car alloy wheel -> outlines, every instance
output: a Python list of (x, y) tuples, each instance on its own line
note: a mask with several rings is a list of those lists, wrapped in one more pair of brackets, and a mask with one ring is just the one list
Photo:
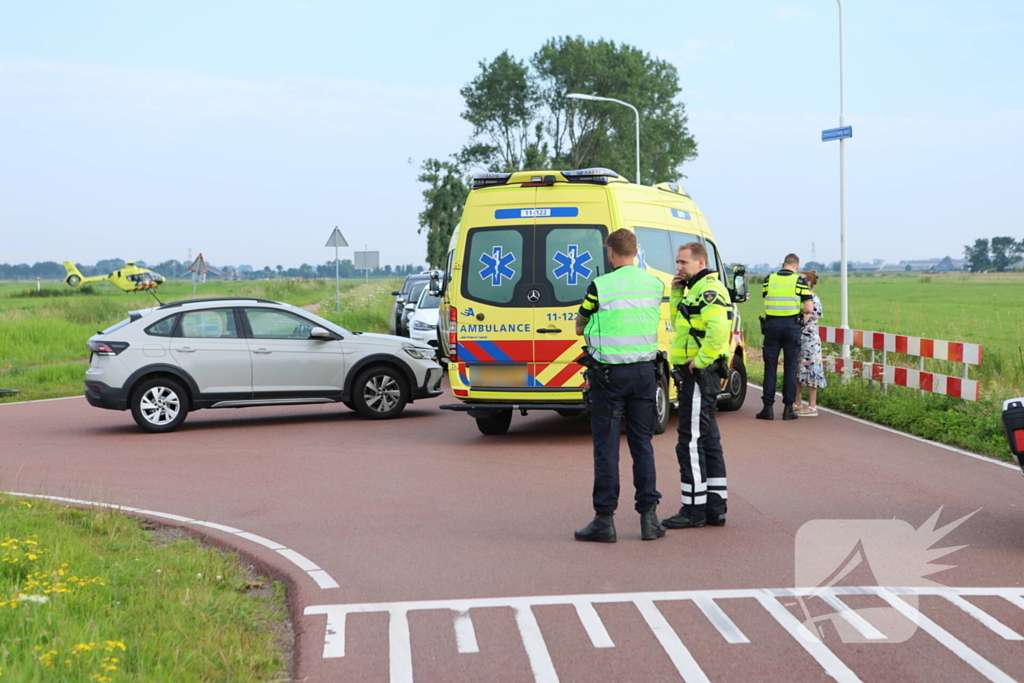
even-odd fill
[(386, 419), (394, 417), (401, 413), (408, 400), (404, 380), (396, 369), (384, 366), (370, 368), (360, 374), (353, 386), (352, 397), (356, 409), (364, 418), (375, 419)]
[(140, 401), (140, 411), (147, 422), (156, 426), (165, 426), (177, 418), (181, 407), (180, 398), (171, 390), (164, 386), (156, 386), (145, 392)]
[(385, 413), (397, 406), (401, 398), (401, 391), (396, 379), (387, 375), (378, 375), (371, 378), (363, 388), (364, 400), (369, 407), (378, 412)]
[(173, 380), (162, 378), (155, 378), (144, 382), (134, 391), (131, 403), (132, 414), (139, 427), (146, 431), (156, 433), (169, 432), (179, 428), (188, 413), (188, 396), (179, 384)]

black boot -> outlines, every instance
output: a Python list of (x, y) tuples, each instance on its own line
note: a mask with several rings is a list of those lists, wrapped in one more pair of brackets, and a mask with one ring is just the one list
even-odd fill
[(707, 525), (712, 526), (718, 527), (725, 526), (726, 522), (726, 514), (721, 514), (719, 515), (708, 515), (707, 520)]
[(610, 543), (616, 542), (617, 538), (612, 515), (602, 515), (598, 514), (586, 527), (575, 532), (575, 540), (580, 541), (584, 541)]
[(674, 529), (698, 528), (705, 527), (707, 523), (706, 515), (702, 512), (694, 511), (693, 517), (684, 506), (680, 508), (679, 513), (662, 521), (663, 527)]
[(653, 540), (665, 536), (666, 530), (659, 521), (656, 514), (657, 504), (646, 512), (640, 513), (641, 540)]
[(793, 404), (785, 404), (782, 419), (785, 420), (794, 420), (799, 419), (793, 407)]
[(773, 406), (769, 405), (765, 405), (761, 411), (755, 415), (756, 419), (763, 420), (774, 420), (774, 415)]

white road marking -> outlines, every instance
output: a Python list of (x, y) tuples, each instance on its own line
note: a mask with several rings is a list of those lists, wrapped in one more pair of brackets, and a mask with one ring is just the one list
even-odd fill
[(965, 662), (993, 683), (1013, 683), (1014, 679), (1006, 674), (926, 616), (906, 602), (896, 594), (885, 589), (879, 589), (878, 595)]
[(473, 624), (468, 612), (468, 610), (455, 611), (454, 627), (456, 636), (457, 650), (460, 654), (478, 653), (479, 649)]
[(964, 611), (1001, 637), (1007, 640), (1024, 640), (1024, 636), (1022, 636), (973, 604), (961, 597), (953, 594), (944, 594), (942, 596)]
[(735, 644), (748, 643), (750, 642), (742, 632), (719, 606), (715, 603), (713, 599), (706, 597), (697, 597), (692, 600), (702, 611), (708, 619), (716, 628), (729, 644)]
[(860, 679), (823, 643), (807, 630), (802, 623), (787, 610), (774, 596), (767, 593), (761, 593), (755, 597), (762, 605), (793, 638), (799, 644), (814, 658), (827, 674), (840, 683), (859, 683)]
[(698, 664), (672, 627), (651, 600), (634, 600), (635, 604), (678, 671), (683, 680), (689, 683), (711, 683)]
[(9, 495), (25, 498), (43, 499), (75, 505), (106, 508), (121, 512), (172, 520), (190, 525), (216, 529), (255, 543), (276, 551), (285, 559), (294, 564), (305, 573), (322, 589), (339, 588), (337, 582), (326, 572), (307, 558), (295, 551), (281, 544), (266, 538), (228, 526), (202, 520), (198, 520), (178, 515), (120, 505), (53, 496), (15, 492), (5, 492)]
[[(898, 435), (978, 460), (1001, 466), (1020, 472), (1020, 468), (1013, 464), (1000, 461), (992, 458), (967, 451), (948, 445), (926, 439), (885, 426), (846, 414), (839, 411), (818, 406), (818, 410), (822, 411), (865, 425)], [(748, 386), (763, 390), (761, 386), (748, 382)]]
[(592, 643), (595, 648), (610, 648), (614, 647), (614, 643), (603, 624), (592, 603), (589, 602), (577, 601), (574, 605), (580, 620), (590, 638)]
[[(513, 609), (520, 634), (535, 680), (544, 683), (557, 683), (559, 678), (543, 635), (532, 609), (544, 605), (573, 605), (595, 648), (615, 647), (594, 606), (607, 603), (634, 603), (685, 681), (705, 681), (709, 679), (654, 603), (688, 600), (697, 605), (730, 644), (740, 644), (750, 642), (720, 607), (721, 600), (754, 599), (804, 648), (829, 676), (841, 683), (854, 683), (860, 681), (858, 676), (779, 602), (779, 598), (819, 596), (854, 624), (860, 617), (836, 596), (847, 595), (874, 595), (882, 597), (943, 645), (991, 680), (1000, 682), (1010, 680), (1003, 672), (898, 597), (902, 595), (931, 595), (944, 597), (1007, 640), (1019, 640), (1016, 634), (975, 605), (961, 600), (965, 596), (1001, 597), (1024, 610), (1024, 587), (1006, 588), (898, 588), (835, 586), (829, 590), (827, 600), (815, 588), (742, 589), (466, 599), (354, 604), (319, 605), (306, 607), (304, 615), (326, 615), (323, 657), (327, 659), (345, 657), (346, 615), (357, 613), (388, 613), (391, 617), (391, 681), (414, 681), (411, 660), (411, 639), (407, 615), (412, 611), (449, 610), (453, 616), (457, 649), (460, 654), (480, 653), (469, 613), (471, 609), (503, 607)], [(865, 620), (858, 628), (868, 637), (879, 632)]]
[(0, 407), (7, 406), (31, 404), (41, 402), (60, 401), (76, 399), (85, 399), (84, 393), (83, 395), (45, 399), (38, 399), (26, 401), (16, 401), (8, 403), (0, 403)]
[(520, 634), (533, 672), (536, 683), (558, 683), (559, 680), (538, 623), (529, 603), (524, 601), (513, 605), (516, 621), (519, 627)]
[(864, 637), (871, 640), (884, 640), (887, 638), (885, 634), (881, 632), (860, 615), (857, 611), (851, 608), (839, 599), (840, 598), (830, 591), (823, 591), (815, 594), (830, 606), (854, 628)]

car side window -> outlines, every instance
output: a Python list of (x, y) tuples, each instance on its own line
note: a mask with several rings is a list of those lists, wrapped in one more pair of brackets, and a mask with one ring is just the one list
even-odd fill
[(177, 336), (187, 338), (239, 338), (233, 309), (216, 309), (214, 310), (190, 311), (182, 314), (180, 330)]
[(145, 329), (146, 333), (152, 336), (165, 337), (172, 337), (179, 316), (175, 314), (167, 317), (151, 325)]
[(283, 311), (263, 309), (245, 309), (244, 312), (252, 333), (252, 337), (256, 339), (287, 339), (308, 340), (314, 324), (307, 320)]

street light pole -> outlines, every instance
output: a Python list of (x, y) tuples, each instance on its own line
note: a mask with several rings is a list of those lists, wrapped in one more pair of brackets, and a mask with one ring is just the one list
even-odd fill
[(639, 114), (637, 109), (632, 105), (617, 99), (577, 93), (570, 93), (565, 96), (571, 99), (578, 99), (596, 101), (606, 101), (615, 103), (626, 106), (633, 110), (635, 117), (635, 144), (636, 172), (635, 181), (637, 185), (641, 184), (640, 171), (640, 141)]

